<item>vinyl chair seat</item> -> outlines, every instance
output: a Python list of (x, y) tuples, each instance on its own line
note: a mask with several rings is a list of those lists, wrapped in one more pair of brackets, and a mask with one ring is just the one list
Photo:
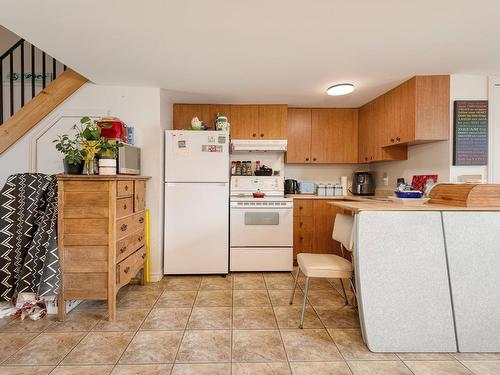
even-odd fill
[(297, 256), (297, 262), (301, 270), (306, 277), (321, 278), (344, 278), (348, 279), (352, 277), (353, 267), (351, 262), (342, 257), (331, 254), (323, 254), (299, 253)]

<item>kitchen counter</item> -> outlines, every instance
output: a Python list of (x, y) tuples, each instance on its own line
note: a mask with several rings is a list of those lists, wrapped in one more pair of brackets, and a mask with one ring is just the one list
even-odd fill
[(371, 199), (352, 197), (345, 198), (337, 202), (331, 202), (332, 205), (357, 213), (364, 211), (500, 211), (500, 207), (483, 207), (479, 208), (475, 207), (465, 207), (428, 203), (418, 206), (404, 204), (396, 202), (379, 201)]
[(298, 199), (309, 199), (330, 200), (337, 200), (341, 201), (346, 200), (350, 200), (357, 201), (364, 198), (361, 198), (353, 196), (319, 196), (315, 194), (287, 194), (286, 196), (287, 198)]

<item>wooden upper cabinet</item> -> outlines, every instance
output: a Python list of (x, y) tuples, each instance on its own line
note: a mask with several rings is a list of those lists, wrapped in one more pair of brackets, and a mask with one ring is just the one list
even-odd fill
[(450, 79), (448, 75), (440, 75), (438, 76), (416, 76), (385, 94), (385, 112), (386, 134), (383, 146), (391, 146), (401, 144), (415, 144), (449, 139), (450, 113)]
[(358, 109), (312, 109), (311, 118), (311, 150), (313, 163), (358, 163)]
[(214, 129), (215, 125), (215, 121), (218, 114), (224, 115), (231, 119), (231, 105), (221, 104), (179, 104), (175, 103), (173, 107), (173, 128), (177, 130), (191, 129), (191, 121), (193, 117), (197, 117), (210, 129)]
[(287, 139), (287, 112), (288, 108), (287, 105), (259, 105), (259, 115), (258, 120), (259, 128), (258, 139)]
[(286, 158), (286, 163), (311, 163), (311, 108), (288, 108), (288, 131), (287, 138), (288, 140)]
[(231, 137), (233, 139), (257, 139), (259, 135), (259, 105), (231, 105), (231, 117), (229, 117)]

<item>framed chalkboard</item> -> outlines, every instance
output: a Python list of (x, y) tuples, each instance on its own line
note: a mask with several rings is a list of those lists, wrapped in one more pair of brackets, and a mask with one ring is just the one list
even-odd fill
[(454, 102), (454, 128), (453, 151), (453, 165), (462, 166), (483, 165), (487, 165), (488, 161), (488, 100), (460, 100)]

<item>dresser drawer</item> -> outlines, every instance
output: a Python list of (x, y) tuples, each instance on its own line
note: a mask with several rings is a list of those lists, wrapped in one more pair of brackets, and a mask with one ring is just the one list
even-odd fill
[(144, 229), (145, 225), (145, 211), (136, 214), (119, 219), (117, 221), (116, 233), (117, 239), (121, 239), (136, 231), (140, 229)]
[(145, 210), (146, 205), (145, 198), (145, 186), (146, 182), (141, 180), (136, 180), (134, 186), (134, 212), (139, 212)]
[(120, 286), (122, 286), (130, 282), (130, 281), (138, 272), (142, 267), (145, 261), (146, 257), (146, 249), (144, 246), (116, 265), (116, 283)]
[(133, 199), (132, 197), (129, 197), (125, 198), (120, 198), (116, 200), (116, 217), (119, 218), (129, 215), (133, 213), (134, 203)]
[(294, 202), (294, 216), (299, 217), (312, 217), (313, 215), (313, 200), (299, 199), (295, 199)]
[(141, 229), (127, 236), (120, 240), (116, 244), (116, 261), (119, 262), (127, 257), (145, 244), (145, 233), (144, 229)]
[(120, 180), (122, 181), (117, 181), (117, 197), (132, 196), (133, 196), (134, 192), (134, 181), (132, 180)]

